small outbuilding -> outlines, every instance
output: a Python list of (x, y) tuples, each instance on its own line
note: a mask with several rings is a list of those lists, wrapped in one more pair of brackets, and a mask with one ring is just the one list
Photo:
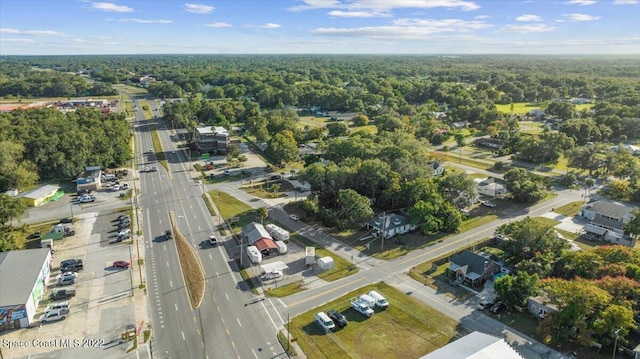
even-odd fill
[(319, 268), (324, 271), (325, 270), (330, 270), (334, 268), (334, 262), (333, 258), (329, 256), (326, 256), (319, 259), (318, 260), (318, 268)]

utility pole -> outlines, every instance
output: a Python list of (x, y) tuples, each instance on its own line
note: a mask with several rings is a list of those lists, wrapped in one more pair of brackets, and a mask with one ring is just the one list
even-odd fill
[(381, 252), (384, 252), (384, 242), (387, 224), (386, 219), (386, 212), (383, 212), (382, 221), (382, 228), (383, 228), (381, 236)]
[(619, 336), (619, 333), (622, 328), (618, 328), (618, 329), (614, 331), (615, 337), (614, 346), (613, 350), (612, 359), (615, 359), (616, 356), (617, 344)]

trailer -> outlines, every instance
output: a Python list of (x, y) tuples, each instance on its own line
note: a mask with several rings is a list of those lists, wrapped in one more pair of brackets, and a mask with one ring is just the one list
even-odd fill
[(270, 235), (277, 241), (283, 241), (287, 244), (290, 238), (290, 233), (282, 228), (274, 224), (268, 224), (264, 226), (266, 227), (265, 228)]
[(262, 262), (262, 255), (261, 253), (256, 246), (248, 246), (247, 249), (247, 254), (253, 264), (258, 264)]
[(315, 247), (305, 247), (305, 263), (307, 266), (311, 266), (315, 264), (316, 260), (315, 251)]
[(287, 244), (282, 241), (275, 241), (275, 242), (278, 247), (278, 253), (281, 254), (286, 254), (287, 252)]

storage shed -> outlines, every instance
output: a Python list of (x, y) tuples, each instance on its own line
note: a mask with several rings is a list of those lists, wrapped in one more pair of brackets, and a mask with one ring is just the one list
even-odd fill
[(324, 257), (323, 257), (318, 260), (318, 267), (322, 270), (329, 270), (334, 268), (334, 261), (332, 257), (328, 256)]

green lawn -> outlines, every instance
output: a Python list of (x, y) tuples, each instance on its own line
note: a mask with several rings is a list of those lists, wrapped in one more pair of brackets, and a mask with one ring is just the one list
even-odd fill
[[(309, 359), (331, 358), (376, 358), (395, 359), (416, 358), (440, 348), (456, 338), (458, 323), (408, 295), (393, 288), (384, 283), (373, 284), (349, 293), (331, 302), (291, 319), (290, 332)], [(385, 311), (376, 309), (376, 313), (370, 318), (366, 318), (349, 307), (349, 299), (374, 289), (385, 296), (391, 306)], [(326, 335), (313, 318), (318, 311), (327, 311), (334, 308), (343, 313), (350, 322), (347, 327)]]
[(350, 129), (351, 133), (360, 132), (364, 132), (370, 134), (376, 134), (377, 132), (377, 127), (374, 125), (364, 125), (366, 126), (352, 127)]
[(226, 193), (219, 191), (213, 190), (209, 192), (209, 193), (214, 202), (216, 206), (220, 211), (223, 218), (227, 220), (245, 213), (252, 211), (251, 207), (245, 204), (234, 197)]
[(139, 103), (143, 111), (143, 114), (146, 120), (152, 119), (154, 117), (150, 108), (150, 106), (147, 100), (140, 100)]
[(495, 214), (487, 214), (482, 216), (474, 217), (470, 218), (463, 221), (459, 229), (459, 232), (465, 232), (475, 228), (491, 222), (498, 219), (498, 216)]
[(157, 160), (167, 171), (169, 170), (168, 163), (166, 159), (164, 151), (155, 125), (151, 125), (150, 128), (152, 139), (155, 155)]
[(308, 289), (304, 286), (304, 282), (301, 280), (284, 286), (280, 286), (276, 288), (270, 288), (266, 290), (266, 295), (273, 297), (285, 297)]
[(327, 126), (326, 125), (326, 118), (324, 117), (308, 116), (303, 116), (299, 117), (299, 123), (304, 127), (308, 126), (312, 128), (323, 127)]
[(554, 209), (553, 211), (556, 213), (571, 217), (575, 216), (580, 209), (584, 206), (584, 202), (582, 201), (575, 201)]
[(542, 227), (547, 228), (555, 227), (557, 225), (561, 223), (561, 222), (556, 220), (544, 217), (536, 217), (532, 219)]
[(524, 102), (519, 103), (507, 104), (496, 104), (496, 108), (498, 112), (509, 114), (512, 114), (511, 106), (513, 105), (513, 114), (526, 114), (535, 109), (541, 109), (540, 105), (536, 103)]

